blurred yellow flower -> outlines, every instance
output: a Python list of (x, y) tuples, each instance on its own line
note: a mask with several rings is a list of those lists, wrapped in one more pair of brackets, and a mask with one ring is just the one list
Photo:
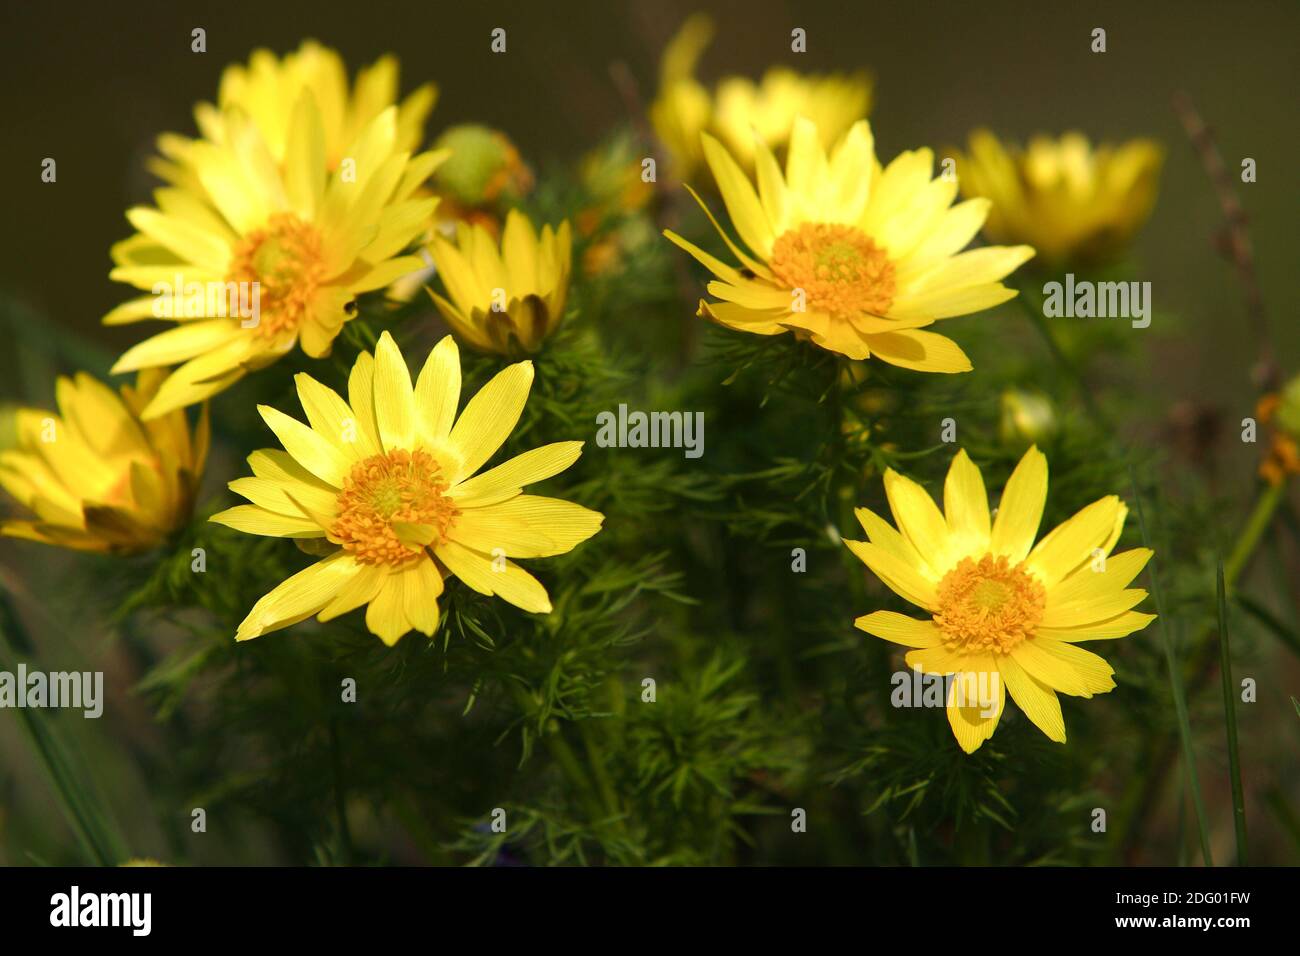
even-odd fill
[(516, 202), (530, 191), (534, 182), (533, 174), (510, 139), (503, 132), (478, 124), (463, 124), (448, 128), (437, 139), (434, 147), (448, 151), (450, 157), (435, 173), (435, 187), (459, 207), (475, 208), (498, 203)]
[(866, 116), (871, 106), (871, 83), (865, 74), (804, 75), (785, 67), (771, 67), (757, 83), (745, 77), (728, 77), (721, 80), (713, 94), (694, 78), (696, 65), (713, 36), (712, 20), (698, 13), (688, 19), (666, 48), (661, 64), (659, 93), (649, 112), (657, 136), (669, 152), (677, 177), (690, 178), (704, 159), (700, 144), (700, 132), (709, 132), (722, 142), (746, 169), (752, 169), (755, 161), (755, 131), (770, 150), (778, 151), (787, 145), (797, 117), (812, 119), (822, 139), (822, 146), (829, 148), (856, 121)]
[(947, 717), (960, 747), (970, 754), (995, 732), (1008, 692), (1029, 719), (1053, 741), (1065, 742), (1065, 728), (1057, 693), (1088, 697), (1114, 689), (1113, 670), (1104, 659), (1077, 646), (1078, 642), (1120, 638), (1146, 627), (1155, 616), (1132, 610), (1148, 592), (1128, 587), (1153, 554), (1143, 547), (1112, 555), (1127, 516), (1126, 506), (1115, 496), (1104, 497), (1083, 509), (1035, 543), (1047, 494), (1048, 461), (1035, 447), (1026, 452), (1006, 484), (995, 518), (991, 518), (983, 478), (963, 449), (955, 457), (945, 480), (943, 512), (921, 485), (889, 469), (884, 478), (885, 490), (897, 529), (866, 508), (855, 511), (870, 541), (844, 542), (887, 587), (931, 616), (923, 621), (890, 611), (876, 611), (857, 619), (854, 625), (872, 635), (909, 648), (905, 663), (926, 674), (955, 675), (948, 688)]
[(206, 405), (193, 431), (183, 410), (143, 422), (140, 415), (166, 377), (164, 370), (142, 370), (134, 387), (123, 385), (120, 395), (85, 373), (58, 379), (55, 392), (60, 414), (34, 409), (21, 409), (16, 413), (17, 446), (0, 451), (0, 484), (11, 496), (36, 515), (36, 520), (6, 520), (0, 523), (0, 534), (86, 551), (134, 554), (154, 548), (189, 520), (208, 452), (210, 431)]
[(401, 134), (397, 107), (387, 107), (366, 124), (332, 173), (324, 151), (326, 123), (316, 96), (304, 91), (296, 100), (281, 164), (255, 122), (234, 106), (217, 119), (221, 132), (193, 144), (186, 155), (202, 187), (198, 194), (179, 187), (156, 191), (157, 208), (135, 207), (126, 216), (139, 232), (114, 246), (112, 278), (151, 292), (120, 305), (103, 319), (109, 325), (154, 318), (172, 319), (179, 324), (129, 349), (114, 366), (114, 373), (178, 364), (145, 410), (146, 419), (201, 401), (231, 385), (249, 371), (270, 364), (298, 344), (311, 357), (327, 356), (343, 324), (355, 314), (357, 295), (382, 288), (425, 265), (420, 256), (401, 254), (427, 231), (438, 200), (414, 196), (445, 155), (431, 151), (411, 157)]
[(1057, 429), (1057, 419), (1051, 399), (1042, 393), (1015, 388), (1008, 388), (1002, 392), (1000, 404), (999, 436), (1004, 445), (1022, 448), (1045, 441), (1054, 435)]
[(828, 156), (812, 121), (799, 119), (792, 134), (784, 177), (768, 147), (756, 137), (757, 190), (732, 156), (709, 134), (702, 135), (704, 150), (735, 229), (753, 254), (744, 253), (709, 215), (742, 268), (730, 266), (672, 232), (664, 234), (718, 277), (707, 285), (709, 293), (721, 301), (701, 303), (701, 315), (738, 330), (767, 336), (792, 331), (824, 348), (858, 360), (873, 356), (912, 370), (951, 373), (971, 370), (970, 360), (953, 340), (921, 329), (941, 320), (990, 308), (1017, 294), (999, 282), (1035, 253), (1029, 246), (983, 248), (960, 253), (984, 222), (989, 202), (980, 198), (952, 206), (957, 184), (943, 178), (931, 179), (933, 156), (929, 148), (902, 153), (883, 170), (876, 158), (871, 128), (865, 120), (858, 122)]
[[(398, 104), (399, 70), (397, 59), (388, 54), (358, 73), (353, 88), (349, 91), (346, 67), (337, 52), (309, 39), (281, 59), (265, 48), (254, 51), (247, 64), (232, 64), (222, 74), (216, 104), (200, 103), (195, 109), (195, 121), (203, 139), (220, 146), (227, 143), (230, 130), (222, 115), (232, 108), (249, 117), (276, 163), (283, 164), (290, 153), (297, 102), (305, 92), (315, 99), (320, 119), (321, 148), (327, 169), (336, 170), (348, 151), (373, 120), (390, 107), (397, 106), (395, 151), (415, 153), (423, 137), (423, 126), (438, 97), (436, 85), (424, 84)], [(190, 157), (196, 140), (175, 133), (163, 134), (157, 143), (164, 158), (154, 159), (150, 168), (166, 181), (197, 191), (201, 184)]]
[(456, 416), (461, 387), (461, 369), (456, 342), (448, 335), (432, 350), (414, 385), (400, 350), (386, 331), (373, 354), (361, 352), (350, 374), (347, 400), (304, 373), (295, 378), (309, 426), (266, 405), (258, 409), (286, 450), (257, 450), (248, 459), (255, 476), (235, 480), (229, 487), (253, 503), (220, 512), (210, 520), (250, 534), (324, 540), (338, 549), (279, 585), (256, 603), (239, 627), (236, 640), (248, 640), (314, 616), (325, 622), (365, 604), (367, 628), (391, 646), (412, 628), (432, 636), (440, 619), (437, 602), (447, 573), (461, 579), (468, 587), (534, 613), (549, 613), (552, 605), (543, 586), (508, 557), (543, 557), (565, 553), (598, 532), (604, 516), (568, 501), (522, 493), (522, 487), (565, 471), (580, 455), (582, 441), (557, 442), (527, 451), (479, 474), (514, 429), (527, 399), (534, 373), (530, 361), (511, 365), (495, 375)]
[(458, 224), (456, 244), (435, 235), (430, 248), (437, 272), (441, 277), (449, 299), (429, 290), (442, 316), (461, 339), (476, 349), (506, 355), (535, 352), (562, 319), (571, 271), (572, 242), (570, 224), (564, 220), (556, 230), (544, 225), (539, 237), (528, 217), (513, 209), (508, 213), (499, 249), (489, 232), (480, 225)]
[(1116, 147), (1105, 145), (1093, 149), (1082, 133), (1067, 133), (1056, 140), (1043, 136), (1033, 138), (1026, 149), (1005, 146), (991, 133), (982, 129), (971, 134), (968, 155), (958, 157), (958, 174), (964, 196), (989, 198), (993, 204), (983, 231), (992, 242), (1025, 242), (1035, 247), (1046, 265), (1109, 260), (1121, 254), (1154, 206), (1163, 158), (1162, 148), (1152, 140), (1137, 139)]

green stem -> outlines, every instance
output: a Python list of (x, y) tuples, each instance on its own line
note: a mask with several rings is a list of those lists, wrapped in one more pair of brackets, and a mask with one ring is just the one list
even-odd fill
[(1285, 483), (1267, 485), (1256, 501), (1253, 509), (1223, 567), (1225, 585), (1230, 593), (1270, 524), (1274, 515), (1285, 496)]
[[(1213, 866), (1206, 812), (1197, 773), (1186, 698), (1177, 653), (1169, 628), (1169, 621), (1154, 554), (1148, 566), (1152, 589), (1157, 607), (1171, 689), (1173, 697), (1186, 770), (1196, 815), (1203, 860), (1207, 866)], [(1135, 505), (1144, 546), (1151, 549), (1151, 542), (1138, 489), (1135, 473), (1130, 465), (1130, 475)]]
[(1030, 292), (1027, 286), (1020, 284), (1017, 300), (1026, 315), (1039, 333), (1055, 362), (1071, 381), (1089, 416), (1097, 426), (1107, 431), (1111, 430), (1110, 424), (1101, 410), (1087, 386), (1080, 371), (1065, 353), (1042, 312), (1041, 298)]
[[(596, 791), (572, 748), (559, 730), (548, 732), (546, 728), (538, 727), (538, 735), (567, 778), (579, 793), (593, 822), (605, 819), (607, 815), (605, 808), (596, 796)], [(536, 704), (525, 689), (517, 685), (512, 685), (513, 695), (527, 719), (532, 719), (536, 710)]]
[[(73, 829), (84, 852), (93, 863), (100, 866), (114, 866), (126, 859), (125, 844), (108, 818), (105, 803), (96, 794), (89, 774), (63, 742), (54, 725), (40, 709), (22, 708), (19, 712), (19, 719), (58, 799), (65, 817)], [(0, 669), (8, 669), (9, 660), (16, 662), (21, 648), (23, 656), (32, 657), (33, 645), (5, 592), (0, 591), (0, 647), (6, 659), (0, 661)]]
[(1233, 685), (1225, 577), (1223, 566), (1221, 562), (1217, 569), (1217, 593), (1219, 624), (1219, 640), (1222, 684), (1224, 697), (1237, 853), (1237, 866), (1247, 866), (1247, 844), (1245, 812), (1238, 741), (1238, 732), (1235, 708), (1235, 689)]

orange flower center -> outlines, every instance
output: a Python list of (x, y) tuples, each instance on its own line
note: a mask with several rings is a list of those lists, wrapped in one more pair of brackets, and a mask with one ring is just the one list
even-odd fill
[(848, 225), (805, 223), (782, 234), (775, 242), (769, 264), (776, 276), (792, 289), (803, 289), (809, 307), (842, 319), (861, 312), (883, 316), (891, 306), (896, 291), (895, 270), (884, 251), (859, 229)]
[(400, 565), (419, 557), (425, 547), (435, 545), (445, 538), (459, 512), (452, 499), (444, 494), (448, 486), (436, 461), (425, 451), (397, 450), (372, 456), (354, 465), (337, 500), (337, 517), (329, 531), (329, 539), (354, 554), (357, 561), (364, 564)]
[(1007, 653), (1031, 635), (1042, 620), (1045, 601), (1045, 589), (1041, 582), (1027, 571), (1022, 563), (1012, 567), (1005, 556), (984, 555), (978, 562), (966, 557), (944, 576), (937, 588), (938, 604), (933, 619), (942, 632), (945, 646), (954, 651)]
[(323, 243), (319, 229), (290, 213), (281, 212), (273, 215), (265, 228), (254, 231), (243, 237), (234, 250), (226, 282), (258, 283), (258, 325), (250, 326), (257, 335), (272, 338), (286, 331), (296, 331), (305, 320), (317, 290), (325, 279)]

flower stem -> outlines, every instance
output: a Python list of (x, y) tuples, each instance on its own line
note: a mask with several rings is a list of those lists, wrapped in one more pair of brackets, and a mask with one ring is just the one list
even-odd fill
[(1217, 593), (1221, 671), (1233, 804), (1238, 866), (1247, 866), (1247, 845), (1245, 812), (1241, 773), (1237, 723), (1235, 709), (1235, 690), (1233, 686), (1225, 577), (1222, 562), (1217, 569)]
[(1107, 431), (1111, 430), (1110, 424), (1083, 379), (1083, 375), (1063, 350), (1042, 312), (1042, 299), (1021, 282), (1017, 301), (1026, 315), (1039, 333), (1055, 362), (1070, 380), (1081, 400), (1089, 416), (1097, 426)]

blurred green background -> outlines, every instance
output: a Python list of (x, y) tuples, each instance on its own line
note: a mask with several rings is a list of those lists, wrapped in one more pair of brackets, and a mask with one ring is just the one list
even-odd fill
[[(1300, 65), (1293, 40), (1300, 32), (1300, 4), (1286, 0), (1232, 4), (1207, 2), (1065, 5), (996, 2), (887, 4), (774, 2), (653, 2), (337, 4), (6, 4), (0, 31), (6, 227), (0, 235), (0, 289), (29, 303), (36, 312), (120, 348), (137, 340), (143, 327), (97, 329), (98, 317), (129, 294), (108, 280), (108, 245), (129, 233), (123, 210), (148, 198), (154, 183), (144, 166), (159, 131), (193, 132), (192, 104), (214, 97), (221, 69), (261, 45), (283, 53), (310, 36), (339, 49), (354, 69), (390, 50), (401, 57), (404, 91), (432, 78), (442, 89), (429, 131), (470, 119), (506, 129), (533, 163), (571, 159), (629, 116), (629, 105), (611, 78), (610, 63), (625, 62), (649, 102), (663, 45), (692, 10), (711, 10), (719, 31), (701, 67), (708, 79), (726, 73), (756, 74), (775, 62), (810, 70), (869, 68), (877, 77), (873, 124), (882, 158), (919, 145), (964, 144), (968, 130), (982, 124), (1013, 138), (1077, 128), (1098, 140), (1150, 135), (1166, 143), (1168, 156), (1159, 202), (1138, 247), (1158, 310), (1180, 314), (1185, 324), (1172, 336), (1155, 324), (1162, 351), (1154, 369), (1161, 396), (1235, 396), (1256, 348), (1244, 331), (1242, 297), (1230, 271), (1211, 246), (1220, 215), (1216, 200), (1169, 104), (1174, 91), (1185, 90), (1214, 129), (1231, 172), (1246, 155), (1258, 160), (1259, 182), (1240, 189), (1256, 245), (1261, 284), (1282, 355), (1300, 356), (1297, 305), (1294, 177), (1285, 164), (1300, 153), (1300, 130), (1295, 121)], [(489, 32), (499, 25), (509, 31), (506, 55), (489, 53)], [(797, 25), (808, 31), (808, 53), (791, 54), (788, 33)], [(47, 155), (58, 161), (57, 185), (40, 182), (40, 162)], [(1108, 31), (1108, 52), (1090, 53), (1090, 32), (1099, 25)], [(207, 30), (207, 54), (190, 53), (190, 30)]]

